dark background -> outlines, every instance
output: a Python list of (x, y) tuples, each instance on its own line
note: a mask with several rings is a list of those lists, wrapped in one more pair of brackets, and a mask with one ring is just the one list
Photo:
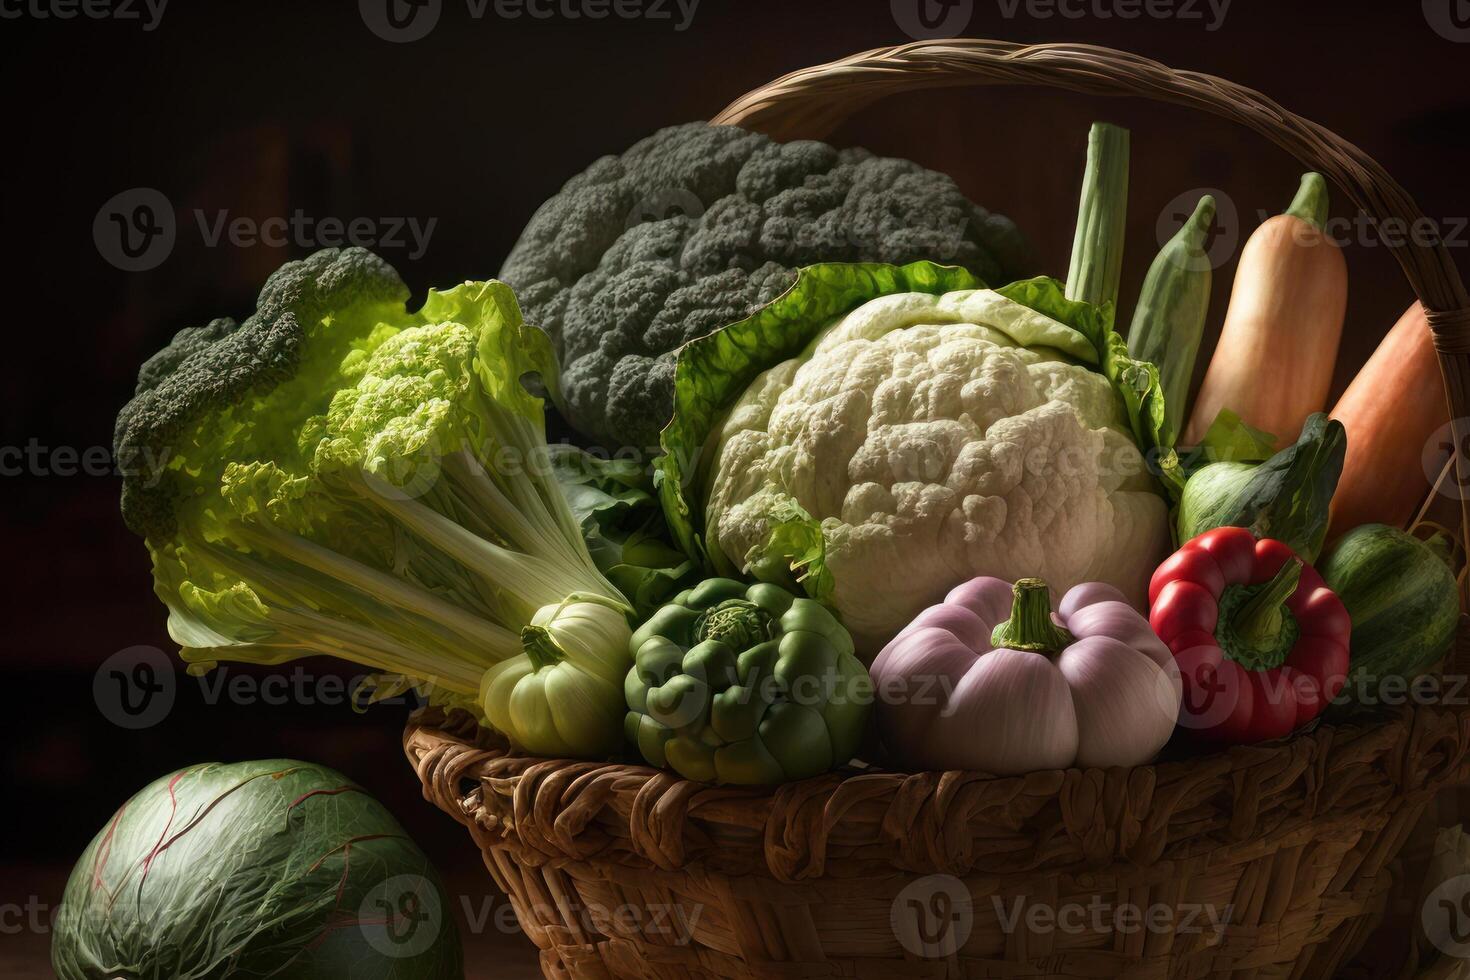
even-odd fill
[[(381, 707), (360, 715), (344, 704), (211, 702), (197, 681), (176, 672), (174, 705), (160, 723), (136, 732), (113, 725), (92, 694), (97, 666), (117, 651), (141, 645), (172, 652), (142, 546), (117, 518), (118, 479), (110, 474), (58, 476), (50, 450), (110, 446), (114, 412), (130, 395), (137, 365), (181, 327), (250, 311), (255, 291), (271, 269), (311, 247), (207, 245), (193, 215), (288, 216), (438, 219), (425, 253), (382, 247), (413, 289), (493, 276), (534, 207), (599, 155), (621, 150), (659, 126), (712, 115), (739, 94), (788, 71), (905, 39), (886, 0), (812, 3), (702, 0), (687, 31), (666, 20), (469, 17), (463, 0), (448, 0), (436, 30), (419, 42), (391, 45), (368, 31), (354, 2), (171, 2), (155, 31), (124, 20), (2, 18), (5, 150), (0, 153), (0, 271), (8, 301), (0, 353), (0, 447), (45, 446), (49, 462), (0, 479), (8, 637), (0, 768), (6, 802), (0, 845), (0, 904), (52, 908), (71, 863), (120, 803), (150, 779), (190, 762), (283, 756), (335, 765), (379, 796), (447, 872), (454, 892), (476, 903), (492, 889), (466, 834), (423, 800), (398, 744), (407, 707)], [(1024, 41), (1070, 40), (1107, 44), (1256, 87), (1361, 145), (1399, 179), (1449, 235), (1470, 211), (1470, 46), (1436, 34), (1418, 0), (1355, 4), (1234, 0), (1218, 31), (1192, 19), (1064, 17), (1003, 16), (999, 0), (976, 0), (966, 35)], [(862, 112), (832, 138), (949, 171), (976, 202), (1013, 216), (1031, 239), (1044, 272), (1064, 273), (1088, 121), (1107, 117), (1134, 130), (1127, 283), (1134, 291), (1156, 247), (1155, 218), (1175, 194), (1195, 188), (1224, 188), (1239, 210), (1238, 239), (1291, 198), (1301, 167), (1261, 139), (1218, 120), (1147, 104), (997, 87), (901, 96)], [(177, 245), (156, 269), (129, 273), (109, 265), (93, 238), (93, 218), (112, 195), (141, 186), (162, 191), (177, 212)], [(1353, 287), (1336, 392), (1413, 297), (1383, 245), (1361, 240), (1347, 248)], [(15, 913), (0, 924), (0, 965), (16, 976), (44, 975), (45, 924), (14, 929)], [(491, 975), (519, 975), (534, 958), (529, 942), (489, 932), (471, 943), (497, 950)], [(1218, 274), (1213, 328), (1222, 316), (1233, 264)], [(353, 672), (319, 661), (302, 665), (312, 678)], [(1461, 227), (1455, 254), (1463, 270), (1467, 232)], [(1353, 214), (1339, 193), (1333, 213)]]

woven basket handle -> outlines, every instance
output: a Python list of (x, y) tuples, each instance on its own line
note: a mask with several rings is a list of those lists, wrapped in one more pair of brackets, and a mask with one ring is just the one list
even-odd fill
[[(1093, 95), (1141, 97), (1200, 109), (1249, 127), (1295, 156), (1302, 164), (1332, 179), (1377, 224), (1395, 218), (1406, 229), (1429, 226), (1411, 196), (1366, 153), (1320, 125), (1295, 115), (1258, 92), (1214, 76), (1173, 69), (1146, 58), (1103, 47), (1075, 44), (1022, 45), (992, 40), (952, 39), (919, 42), (872, 50), (791, 73), (740, 97), (711, 121), (758, 130), (780, 140), (799, 138), (822, 139), (853, 113), (889, 94), (930, 88), (1004, 84), (1040, 85)], [(1429, 245), (1401, 233), (1390, 247), (1427, 312), (1440, 360), (1458, 446), (1468, 444), (1470, 424), (1462, 432), (1461, 421), (1470, 415), (1470, 298), (1447, 250), (1439, 240)], [(1468, 485), (1464, 453), (1456, 453), (1462, 487)], [(1470, 531), (1470, 502), (1462, 502), (1465, 531)]]

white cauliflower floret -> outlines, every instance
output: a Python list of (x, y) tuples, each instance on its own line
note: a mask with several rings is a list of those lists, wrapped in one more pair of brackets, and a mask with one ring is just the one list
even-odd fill
[(716, 438), (718, 467), (710, 486), (706, 525), (717, 561), (739, 570), (757, 555), (769, 532), (768, 517), (781, 502), (793, 500), (822, 524), (826, 565), (835, 579), (832, 600), (861, 649), (870, 654), (955, 585), (977, 575), (1044, 578), (1058, 596), (1080, 581), (1108, 581), (1142, 608), (1149, 576), (1169, 545), (1167, 511), (1127, 430), (1121, 403), (1105, 377), (1045, 344), (1064, 344), (1074, 359), (1080, 354), (1068, 328), (985, 289), (944, 294), (903, 294), (870, 301), (828, 329), (808, 353), (764, 373), (732, 408)]

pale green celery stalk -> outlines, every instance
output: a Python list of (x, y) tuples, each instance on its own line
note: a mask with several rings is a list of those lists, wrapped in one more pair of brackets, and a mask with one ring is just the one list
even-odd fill
[(1098, 305), (1111, 304), (1115, 307), (1118, 299), (1126, 223), (1129, 167), (1129, 134), (1127, 130), (1107, 123), (1094, 123), (1089, 133), (1088, 152), (1070, 266), (1067, 277), (1065, 294), (1068, 299)]
[(600, 572), (587, 549), (580, 524), (572, 514), (551, 467), (544, 426), (505, 406), (483, 392), (477, 392), (478, 417), (490, 431), (481, 434), (486, 449), (509, 450), (503, 461), (518, 468), (518, 472), (502, 474), (487, 468), (469, 448), (455, 455), (465, 479), (461, 481), (504, 516), (493, 522), (502, 527), (524, 528), (525, 550), (560, 555), (594, 585), (581, 591), (594, 591), (627, 605), (624, 597)]
[[(556, 504), (566, 508), (560, 489), (556, 488), (549, 502), (537, 485), (536, 492), (515, 494), (523, 501), (518, 507), (474, 453), (465, 449), (446, 458), (446, 466), (454, 471), (457, 487), (463, 488), (475, 506), (469, 510), (483, 520), (489, 529), (524, 551), (544, 555), (556, 555), (597, 577), (602, 578), (587, 550), (579, 528), (569, 537), (556, 511)], [(545, 460), (524, 464), (529, 468), (550, 465)], [(509, 482), (513, 489), (525, 480), (514, 479)]]
[[(539, 522), (544, 522), (549, 533), (558, 540), (577, 543), (578, 560), (601, 578), (583, 543), (581, 527), (571, 512), (551, 470), (544, 428), (519, 414), (505, 409), (491, 400), (490, 410), (483, 414), (490, 420), (498, 445), (514, 448), (521, 456), (524, 478), (508, 480), (513, 499)], [(615, 589), (609, 595), (619, 597)]]
[(1215, 201), (1206, 194), (1176, 234), (1164, 245), (1152, 263), (1143, 284), (1128, 335), (1128, 353), (1135, 359), (1152, 362), (1159, 368), (1166, 416), (1160, 438), (1164, 445), (1173, 446), (1186, 418), (1190, 386), (1208, 310), (1212, 278), (1211, 262), (1204, 247), (1215, 212)]
[(442, 623), (468, 644), (488, 650), (510, 650), (516, 646), (516, 634), (408, 581), (353, 560), (302, 537), (270, 527), (241, 522), (240, 537), (248, 543), (259, 544), (266, 550), (273, 551), (332, 579), (339, 580), (390, 606), (421, 617), (429, 623)]
[(438, 511), (400, 493), (370, 475), (364, 475), (365, 491), (376, 505), (421, 538), (486, 578), (496, 591), (514, 600), (516, 620), (527, 622), (539, 607), (559, 602), (571, 592), (595, 592), (622, 602), (622, 596), (596, 571), (539, 556), (514, 551), (472, 534)]
[[(509, 632), (480, 646), (450, 631), (443, 623), (388, 604), (375, 605), (371, 596), (355, 592), (347, 596), (337, 578), (340, 568), (322, 575), (305, 567), (297, 574), (273, 553), (256, 555), (196, 542), (190, 548), (238, 580), (254, 582), (252, 591), (261, 597), (254, 604), (189, 588), (178, 597), (185, 607), (177, 624), (171, 619), (171, 631), (189, 663), (212, 663), (218, 646), (203, 642), (193, 630), (196, 623), (210, 630), (218, 605), (230, 605), (232, 619), (256, 620), (265, 633), (251, 644), (255, 651), (250, 662), (280, 664), (300, 656), (303, 650), (329, 653), (380, 671), (405, 674), (465, 694), (476, 694), (480, 677), (488, 667), (520, 652), (519, 636)], [(315, 610), (350, 608), (363, 622), (354, 622)]]
[(413, 648), (430, 647), (452, 662), (469, 662), (482, 670), (520, 652), (516, 632), (499, 628), (489, 620), (479, 636), (468, 637), (435, 618), (382, 601), (347, 584), (338, 577), (339, 568), (326, 573), (293, 563), (285, 555), (273, 552), (253, 554), (204, 546), (194, 549), (239, 580), (252, 582), (251, 589), (271, 609), (324, 610), (351, 610), (351, 621), (338, 614), (323, 620), (329, 622), (343, 621), (368, 627)]

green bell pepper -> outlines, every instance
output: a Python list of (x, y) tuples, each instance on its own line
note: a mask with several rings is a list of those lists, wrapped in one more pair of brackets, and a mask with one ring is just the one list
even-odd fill
[(726, 578), (712, 578), (678, 594), (637, 629), (629, 640), (634, 663), (625, 680), (627, 738), (651, 765), (672, 769), (688, 779), (725, 784), (770, 785), (812, 777), (848, 762), (859, 745), (872, 701), (872, 684), (848, 633), (824, 605), (767, 583), (749, 585)]

